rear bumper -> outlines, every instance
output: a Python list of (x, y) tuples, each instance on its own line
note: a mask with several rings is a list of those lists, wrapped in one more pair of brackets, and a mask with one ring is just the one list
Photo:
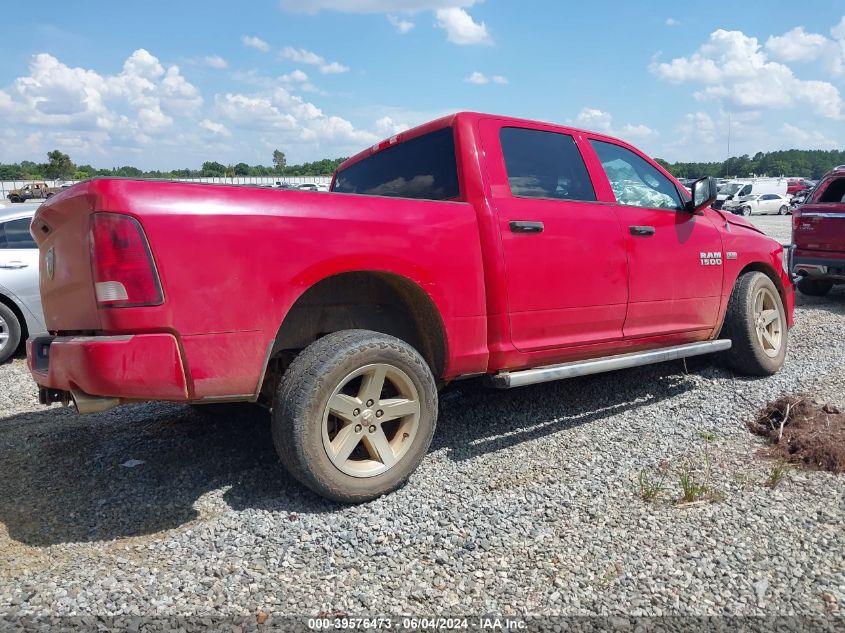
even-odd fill
[(188, 401), (188, 392), (186, 375), (176, 338), (170, 334), (143, 334), (120, 336), (40, 337), (26, 341), (29, 369), (36, 383), (44, 389), (63, 392), (80, 391), (88, 395), (126, 399)]
[(845, 280), (845, 252), (836, 252), (814, 251), (795, 249), (792, 260), (792, 272), (799, 277), (807, 276), (835, 280)]

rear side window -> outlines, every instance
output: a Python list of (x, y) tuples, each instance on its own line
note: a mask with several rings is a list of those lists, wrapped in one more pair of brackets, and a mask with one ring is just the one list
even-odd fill
[(565, 134), (522, 128), (501, 128), (500, 139), (512, 196), (521, 197), (561, 199), (587, 201), (596, 201), (596, 196), (584, 162), (573, 138)]
[(31, 220), (28, 218), (23, 218), (2, 223), (0, 223), (0, 249), (36, 249), (37, 245), (30, 234), (30, 228)]
[(393, 197), (435, 200), (450, 200), (460, 198), (453, 129), (445, 128), (387, 148), (338, 172), (333, 191), (338, 192)]
[(816, 202), (823, 203), (838, 203), (845, 202), (845, 178), (839, 178), (830, 181), (828, 185), (817, 194)]
[(618, 203), (622, 205), (671, 210), (681, 210), (683, 206), (678, 191), (672, 182), (640, 156), (621, 146), (596, 140), (589, 141), (597, 154), (604, 168)]

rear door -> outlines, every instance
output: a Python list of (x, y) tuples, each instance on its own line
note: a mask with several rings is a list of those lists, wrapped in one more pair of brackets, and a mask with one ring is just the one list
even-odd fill
[(507, 274), (508, 308), (512, 342), (519, 351), (532, 351), (584, 344), (621, 340), (627, 300), (627, 267), (624, 238), (612, 205), (596, 203), (596, 195), (575, 136), (550, 126), (516, 127), (496, 119), (484, 119), (479, 124), (486, 156), (492, 201), (497, 212)]
[(705, 215), (696, 215), (683, 210), (683, 199), (672, 181), (641, 155), (628, 148), (603, 138), (590, 138), (590, 145), (598, 156), (616, 200), (615, 210), (625, 230), (629, 270), (629, 302), (623, 331), (626, 338), (685, 333), (692, 333), (687, 338), (694, 339), (715, 327), (718, 319), (723, 279), (723, 258), (721, 237), (717, 228)]
[(819, 185), (805, 204), (800, 207), (800, 216), (795, 221), (795, 242), (802, 248), (831, 252), (845, 252), (845, 177), (833, 177)]
[(0, 222), (0, 285), (6, 288), (38, 318), (43, 320), (39, 284), (39, 267), (37, 246), (30, 234), (31, 217), (24, 217)]

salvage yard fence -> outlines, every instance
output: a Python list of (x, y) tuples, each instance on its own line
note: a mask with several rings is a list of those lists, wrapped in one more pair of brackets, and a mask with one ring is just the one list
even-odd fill
[[(214, 177), (180, 178), (168, 179), (172, 181), (242, 185), (265, 186), (272, 186), (278, 183), (285, 183), (297, 186), (304, 184), (330, 185), (331, 181), (331, 176), (303, 177), (239, 177)], [(9, 192), (37, 182), (46, 182), (49, 187), (60, 187), (77, 183), (73, 180), (17, 180), (15, 181), (0, 181), (0, 194), (5, 201)]]

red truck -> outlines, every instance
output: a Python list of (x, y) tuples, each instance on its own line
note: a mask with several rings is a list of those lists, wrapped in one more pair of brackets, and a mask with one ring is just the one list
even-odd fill
[(794, 209), (792, 221), (794, 250), (794, 271), (799, 277), (797, 287), (802, 294), (813, 296), (824, 296), (837, 284), (845, 283), (845, 166), (838, 166), (825, 175), (803, 205)]
[(40, 207), (31, 226), (41, 254), (40, 283), (49, 336), (28, 341), (29, 364), (43, 403), (74, 403), (80, 413), (99, 411), (130, 401), (160, 400), (198, 404), (249, 402), (269, 407), (276, 452), (294, 477), (324, 496), (347, 503), (370, 500), (400, 486), (424, 458), (436, 426), (439, 389), (451, 381), (484, 375), (492, 386), (506, 388), (717, 352), (732, 369), (750, 375), (772, 375), (784, 362), (794, 298), (783, 247), (742, 218), (708, 208), (717, 193), (713, 178), (695, 181), (691, 194), (651, 159), (624, 142), (603, 135), (545, 123), (474, 113), (458, 113), (404, 132), (356, 155), (337, 168), (329, 194), (123, 179), (93, 179), (62, 192)]

